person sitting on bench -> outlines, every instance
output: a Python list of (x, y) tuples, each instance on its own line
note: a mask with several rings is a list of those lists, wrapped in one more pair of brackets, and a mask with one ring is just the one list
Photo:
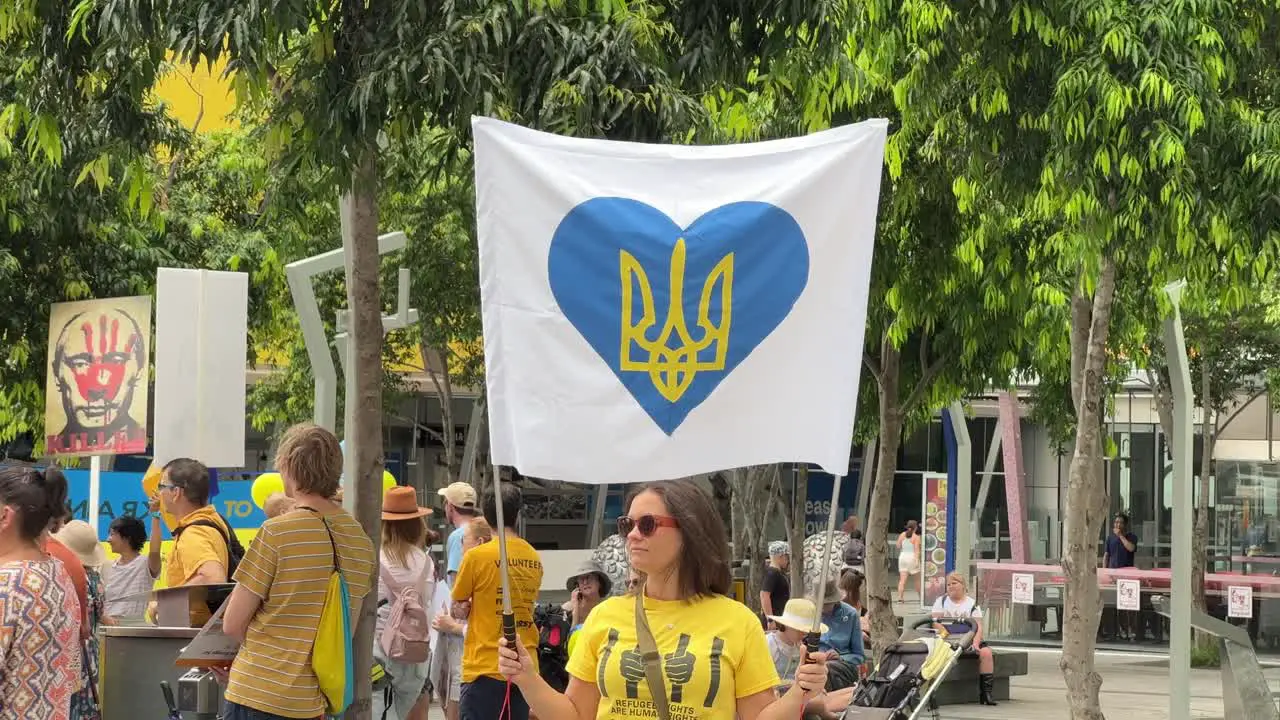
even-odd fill
[(983, 640), (982, 618), (983, 612), (974, 599), (967, 594), (967, 581), (961, 574), (953, 572), (946, 577), (946, 595), (937, 599), (932, 607), (932, 618), (943, 622), (935, 623), (934, 627), (955, 634), (968, 633), (968, 628), (962, 624), (948, 625), (945, 620), (971, 620), (974, 624), (975, 635), (971, 646), (965, 653), (977, 654), (979, 665), (979, 704), (993, 706), (998, 704), (992, 698), (994, 683), (994, 657), (991, 649)]

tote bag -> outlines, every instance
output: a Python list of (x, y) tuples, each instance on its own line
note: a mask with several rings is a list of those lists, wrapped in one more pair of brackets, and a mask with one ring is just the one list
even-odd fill
[(350, 597), (347, 583), (341, 572), (336, 544), (327, 521), (321, 516), (329, 535), (333, 552), (333, 569), (329, 578), (323, 607), (321, 611), (311, 659), (312, 668), (318, 679), (320, 689), (326, 701), (326, 711), (331, 715), (343, 713), (353, 700), (354, 678)]

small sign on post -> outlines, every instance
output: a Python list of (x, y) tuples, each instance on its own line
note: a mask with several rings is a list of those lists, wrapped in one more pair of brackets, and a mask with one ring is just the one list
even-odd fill
[(1116, 582), (1116, 605), (1118, 610), (1132, 611), (1136, 611), (1140, 610), (1141, 585), (1139, 580), (1133, 579), (1118, 579)]
[(1228, 618), (1252, 619), (1253, 615), (1253, 588), (1249, 586), (1228, 586)]
[(1035, 579), (1033, 574), (1025, 574), (1017, 573), (1012, 575), (1012, 602), (1015, 604), (1029, 605), (1034, 604), (1034, 587)]

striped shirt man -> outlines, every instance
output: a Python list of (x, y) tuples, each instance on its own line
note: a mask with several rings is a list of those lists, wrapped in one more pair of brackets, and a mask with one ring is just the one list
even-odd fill
[(341, 509), (321, 517), (309, 509), (297, 509), (265, 522), (235, 573), (235, 581), (262, 600), (262, 605), (249, 623), (244, 642), (233, 665), (224, 697), (230, 702), (283, 718), (316, 718), (324, 715), (325, 703), (311, 665), (311, 655), (332, 564), (332, 547), (326, 520), (338, 551), (340, 568), (348, 584), (353, 611), (359, 612), (360, 602), (371, 590), (376, 565), (371, 541), (351, 515)]

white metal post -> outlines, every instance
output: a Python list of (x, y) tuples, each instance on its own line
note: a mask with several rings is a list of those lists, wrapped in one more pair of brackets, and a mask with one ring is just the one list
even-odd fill
[(98, 521), (100, 498), (101, 470), (101, 455), (93, 455), (90, 459), (90, 481), (88, 511), (88, 523), (94, 529), (95, 535), (98, 535)]
[[(315, 382), (314, 423), (336, 432), (336, 407), (337, 379), (336, 368), (311, 280), (319, 274), (345, 268), (345, 251), (341, 248), (290, 263), (285, 268)], [(379, 256), (405, 248), (407, 235), (398, 231), (378, 236)], [(402, 292), (401, 305), (407, 307), (407, 276), (403, 270), (400, 282)], [(405, 323), (414, 321), (405, 316)], [(391, 318), (399, 317), (402, 313), (398, 312)], [(416, 317), (416, 313), (408, 311)]]
[(966, 578), (970, 577), (973, 537), (971, 523), (972, 493), (972, 445), (962, 404), (954, 401), (948, 410), (956, 443), (957, 460), (956, 487), (955, 497), (950, 500), (955, 503), (955, 526), (947, 529), (955, 539), (955, 546), (954, 570)]
[(1193, 450), (1193, 390), (1180, 311), (1180, 300), (1185, 280), (1167, 285), (1165, 291), (1173, 305), (1173, 313), (1164, 322), (1164, 341), (1174, 403), (1172, 449), (1173, 453), (1172, 582), (1171, 612), (1169, 717), (1173, 720), (1190, 720), (1189, 676), (1191, 653), (1191, 589), (1193, 514), (1192, 482)]

